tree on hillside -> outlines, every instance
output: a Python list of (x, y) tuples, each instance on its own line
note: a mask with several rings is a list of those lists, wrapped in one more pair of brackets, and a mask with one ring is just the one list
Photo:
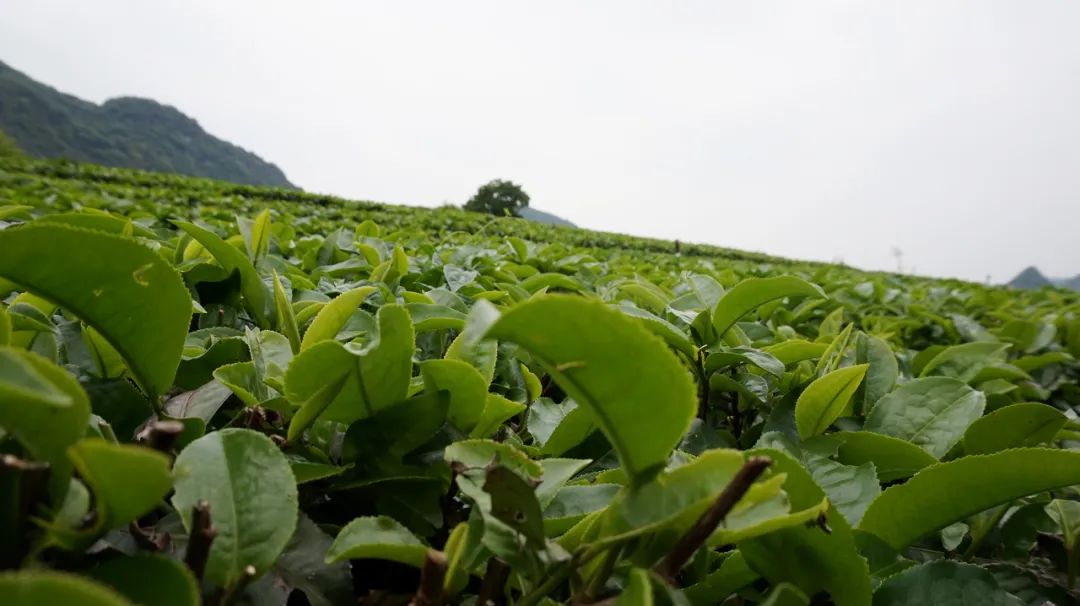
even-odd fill
[(507, 215), (518, 216), (520, 209), (528, 206), (530, 197), (519, 185), (507, 180), (496, 179), (480, 187), (475, 195), (465, 204), (464, 208), (469, 211), (489, 213), (498, 216), (503, 216)]

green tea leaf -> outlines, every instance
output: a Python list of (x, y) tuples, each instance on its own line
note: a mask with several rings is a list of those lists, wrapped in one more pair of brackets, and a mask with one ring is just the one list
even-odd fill
[(293, 354), (300, 353), (301, 341), (297, 321), (292, 305), (285, 291), (277, 272), (273, 272), (274, 302), (277, 321), (277, 329), (289, 339)]
[(1067, 417), (1051, 406), (1039, 403), (1018, 403), (1001, 408), (973, 422), (966, 431), (963, 438), (964, 449), (967, 454), (986, 454), (1017, 447), (1036, 446), (1051, 441), (1067, 421)]
[(946, 377), (931, 377), (919, 379), (906, 383), (879, 400), (867, 415), (864, 430), (886, 434), (909, 441), (923, 448), (936, 458), (941, 458), (961, 439), (969, 426), (982, 415), (985, 405), (985, 396), (982, 392), (974, 390), (959, 380)]
[(806, 439), (823, 432), (843, 413), (866, 373), (869, 365), (864, 364), (836, 370), (815, 380), (802, 392), (797, 401), (795, 409), (796, 423), (800, 437)]
[(784, 298), (801, 296), (826, 298), (824, 291), (819, 287), (793, 276), (779, 276), (766, 278), (747, 278), (725, 293), (717, 303), (712, 313), (713, 324), (717, 334), (722, 337), (738, 320), (760, 306), (771, 301)]
[(350, 559), (377, 559), (393, 561), (413, 566), (418, 568), (422, 566), (428, 547), (412, 534), (409, 530), (393, 519), (385, 516), (376, 517), (360, 517), (353, 520), (340, 531), (327, 553), (325, 560), (328, 564)]
[(200, 602), (198, 587), (194, 578), (188, 568), (181, 563), (160, 555), (139, 554), (132, 556), (113, 559), (89, 571), (89, 575), (99, 582), (109, 586), (136, 604), (152, 604), (164, 606), (198, 606)]
[(90, 415), (90, 403), (84, 390), (71, 374), (37, 354), (10, 347), (0, 346), (0, 417), (0, 427), (19, 442), (33, 458), (50, 464), (50, 489), (54, 503), (60, 503), (67, 489), (72, 466), (67, 456), (67, 449), (85, 434)]
[(653, 606), (654, 602), (653, 597), (652, 583), (648, 571), (640, 568), (633, 568), (628, 575), (628, 581), (626, 585), (614, 602), (615, 606)]
[(909, 442), (888, 435), (865, 431), (837, 432), (829, 436), (842, 441), (837, 453), (839, 461), (848, 465), (861, 465), (867, 463), (873, 463), (876, 470), (878, 480), (882, 483), (887, 483), (912, 476), (920, 470), (938, 461), (925, 450)]
[(243, 579), (246, 566), (255, 566), (258, 576), (267, 571), (287, 544), (295, 528), (298, 510), (296, 482), (286, 458), (270, 439), (254, 431), (241, 429), (224, 429), (199, 438), (182, 450), (174, 463), (175, 493), (171, 501), (190, 531), (192, 522), (192, 508), (203, 499), (209, 503), (211, 517), (218, 534), (212, 544), (206, 568), (206, 578), (218, 585), (229, 586)]
[(108, 587), (73, 574), (42, 570), (25, 570), (16, 572), (0, 572), (0, 593), (4, 598), (5, 606), (36, 606), (68, 604), (82, 606), (131, 606), (132, 604), (120, 594)]
[(497, 394), (490, 393), (486, 395), (486, 402), (481, 416), (469, 435), (473, 438), (485, 438), (494, 435), (501, 426), (508, 420), (524, 411), (526, 406), (520, 403), (509, 400)]
[(245, 301), (245, 305), (260, 327), (271, 328), (274, 324), (274, 306), (271, 294), (249, 258), (242, 252), (228, 243), (215, 233), (191, 223), (183, 221), (173, 221), (177, 226), (201, 244), (228, 273), (238, 272), (240, 276), (241, 290)]
[(927, 467), (905, 483), (887, 488), (870, 506), (859, 525), (860, 529), (874, 534), (894, 549), (898, 550), (937, 530), (980, 512), (1024, 496), (1080, 483), (1080, 452), (1035, 448), (1017, 448), (993, 454), (971, 456)]
[(379, 328), (378, 334), (359, 349), (333, 341), (323, 341), (302, 352), (290, 364), (285, 376), (286, 397), (300, 408), (291, 421), (288, 432), (288, 441), (294, 441), (318, 418), (347, 424), (367, 417), (406, 399), (412, 370), (413, 339), (412, 324), (403, 306), (391, 304), (380, 308), (376, 317)]
[(951, 377), (966, 383), (975, 378), (983, 368), (995, 363), (1004, 362), (1010, 344), (994, 342), (973, 342), (948, 347), (929, 360), (919, 375), (920, 377), (939, 376)]
[(92, 536), (122, 526), (151, 511), (161, 502), (172, 486), (168, 457), (161, 453), (141, 446), (113, 444), (97, 438), (86, 438), (67, 449), (70, 459), (92, 491), (97, 514), (93, 526), (83, 534)]
[(1021, 602), (1001, 588), (991, 573), (977, 566), (947, 560), (930, 562), (915, 566), (887, 579), (875, 592), (873, 606), (921, 606), (933, 604), (953, 604), (959, 606), (1021, 606)]
[(353, 312), (368, 296), (377, 290), (374, 286), (365, 286), (340, 294), (320, 309), (314, 318), (304, 334), (300, 350), (304, 351), (323, 341), (333, 340), (344, 326)]
[[(117, 236), (58, 225), (28, 225), (0, 231), (0, 276), (64, 308), (98, 331), (122, 356), (139, 385), (153, 398), (165, 393), (171, 385), (179, 363), (191, 314), (191, 298), (179, 274), (161, 257), (142, 244)], [(69, 254), (72, 250), (90, 251), (94, 254)]]
[[(804, 526), (788, 528), (740, 542), (738, 548), (752, 569), (772, 583), (790, 582), (809, 596), (825, 590), (838, 606), (865, 606), (871, 602), (871, 586), (869, 572), (866, 561), (857, 550), (851, 528), (841, 514), (833, 509), (826, 512), (826, 521), (832, 532), (826, 534), (821, 528)], [(769, 456), (773, 461), (771, 468), (773, 472), (787, 474), (784, 489), (790, 498), (792, 510), (804, 510), (819, 505), (826, 496), (803, 466), (782, 451), (771, 449), (754, 449), (747, 454)]]
[(457, 360), (429, 360), (420, 364), (420, 370), (426, 389), (430, 391), (445, 391), (450, 394), (449, 421), (461, 431), (472, 431), (480, 420), (485, 410), (488, 399), (487, 384), (480, 372), (468, 363)]
[(696, 409), (696, 390), (687, 370), (663, 343), (634, 321), (598, 302), (572, 297), (551, 295), (537, 297), (506, 312), (488, 332), (489, 337), (516, 342), (527, 350), (541, 363), (557, 384), (589, 412), (614, 447), (627, 474), (635, 485), (644, 482), (663, 468), (669, 455), (689, 426)]

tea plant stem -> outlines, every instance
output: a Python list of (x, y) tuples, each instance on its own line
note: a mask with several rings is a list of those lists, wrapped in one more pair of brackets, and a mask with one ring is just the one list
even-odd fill
[(257, 572), (254, 566), (249, 565), (244, 568), (242, 577), (217, 593), (210, 601), (210, 606), (228, 606), (234, 602), (248, 584), (255, 579)]
[(448, 567), (448, 561), (445, 555), (440, 551), (429, 549), (426, 554), (424, 564), (421, 572), (420, 585), (409, 606), (441, 606), (443, 599), (443, 592), (444, 582)]
[(177, 440), (184, 430), (184, 426), (180, 421), (166, 420), (155, 420), (150, 422), (142, 432), (141, 431), (137, 439), (153, 449), (168, 454)]
[(185, 562), (197, 579), (201, 580), (206, 566), (211, 546), (217, 535), (217, 530), (213, 527), (209, 503), (205, 501), (201, 501), (192, 508), (192, 517), (191, 530), (185, 558)]
[(496, 558), (492, 558), (488, 562), (484, 575), (483, 581), (478, 595), (477, 602), (478, 606), (486, 606), (497, 603), (501, 599), (503, 591), (509, 572), (509, 567), (504, 563)]
[(551, 575), (535, 588), (516, 602), (515, 606), (534, 606), (540, 602), (544, 597), (548, 597), (555, 589), (567, 579), (577, 566), (577, 561), (572, 559), (556, 569), (554, 573)]
[(0, 567), (5, 569), (17, 566), (30, 544), (30, 536), (29, 526), (24, 524), (46, 497), (50, 466), (45, 463), (26, 461), (10, 454), (0, 456), (0, 486), (12, 490), (16, 494), (13, 515), (5, 516), (5, 520), (13, 523), (12, 528), (4, 530), (13, 534), (11, 541), (6, 541), (0, 549)]
[(723, 490), (711, 506), (679, 540), (669, 553), (656, 567), (656, 572), (669, 582), (673, 583), (679, 571), (708, 538), (750, 488), (753, 483), (772, 462), (768, 457), (750, 457)]
[(605, 584), (613, 571), (622, 551), (622, 545), (620, 544), (611, 547), (606, 553), (595, 575), (590, 579), (583, 592), (582, 599), (578, 601), (585, 603), (590, 603), (594, 601), (599, 593), (603, 590)]

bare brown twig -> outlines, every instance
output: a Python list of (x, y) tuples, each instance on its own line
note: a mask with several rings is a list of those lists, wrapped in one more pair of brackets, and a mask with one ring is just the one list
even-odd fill
[(197, 579), (202, 580), (212, 543), (217, 536), (217, 532), (212, 523), (209, 503), (203, 499), (193, 506), (191, 529), (185, 557), (185, 562)]
[(441, 552), (430, 548), (427, 552), (421, 573), (420, 584), (417, 592), (410, 603), (411, 606), (441, 606), (443, 599), (443, 588), (448, 566), (448, 561), (445, 555)]
[(749, 458), (720, 494), (709, 509), (683, 535), (667, 555), (656, 567), (656, 572), (670, 583), (674, 583), (679, 571), (715, 530), (749, 489), (753, 483), (772, 462), (768, 457), (757, 456)]

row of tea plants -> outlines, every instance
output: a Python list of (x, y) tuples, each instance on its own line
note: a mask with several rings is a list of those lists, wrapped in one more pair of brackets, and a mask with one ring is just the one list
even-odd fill
[(489, 604), (876, 604), (1071, 604), (1080, 600), (1075, 577), (1080, 564), (1080, 428), (1074, 408), (1080, 404), (1080, 299), (1063, 291), (1014, 292), (968, 283), (862, 272), (836, 265), (800, 263), (723, 249), (552, 227), (443, 209), (410, 209), (176, 177), (59, 163), (8, 161), (0, 166), (0, 580), (4, 604)]

